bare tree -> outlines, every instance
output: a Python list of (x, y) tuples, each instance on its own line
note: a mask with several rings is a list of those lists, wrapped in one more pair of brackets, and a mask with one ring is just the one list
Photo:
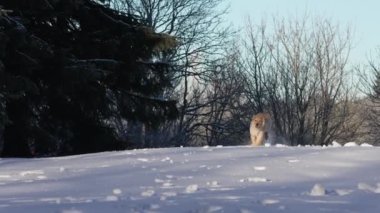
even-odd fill
[(266, 98), (268, 95), (268, 91), (266, 87), (267, 75), (266, 71), (270, 58), (270, 50), (266, 42), (266, 25), (264, 22), (258, 26), (254, 25), (250, 19), (248, 19), (245, 29), (246, 34), (242, 42), (243, 49), (241, 54), (242, 59), (240, 63), (244, 71), (247, 76), (245, 79), (246, 85), (246, 90), (245, 92), (252, 109), (251, 114), (264, 111), (268, 106)]
[(211, 80), (206, 87), (205, 95), (204, 99), (208, 106), (203, 109), (203, 114), (199, 117), (200, 124), (202, 127), (198, 133), (199, 139), (209, 145), (232, 145), (241, 144), (245, 142), (246, 135), (249, 124), (249, 119), (250, 115), (246, 115), (247, 111), (242, 109), (248, 105), (245, 93), (246, 84), (245, 81), (245, 75), (240, 71), (241, 67), (239, 63), (240, 53), (236, 48), (233, 47), (228, 50), (229, 53), (221, 63), (217, 64)]
[(324, 145), (339, 137), (343, 132), (342, 128), (352, 116), (350, 114), (349, 95), (348, 78), (350, 71), (347, 67), (347, 62), (351, 47), (351, 34), (349, 30), (341, 31), (338, 25), (334, 25), (328, 20), (311, 20), (305, 16), (301, 19), (285, 20), (274, 19), (273, 32), (265, 32), (266, 25), (258, 26), (259, 31), (255, 31), (251, 24), (247, 25), (248, 35), (245, 46), (246, 52), (246, 73), (250, 76), (249, 99), (255, 102), (252, 105), (256, 111), (262, 111), (266, 109), (271, 112), (277, 133), (289, 140), (291, 145), (302, 144), (315, 144)]
[(317, 144), (325, 145), (333, 139), (332, 137), (336, 137), (340, 134), (339, 130), (348, 117), (349, 107), (349, 92), (347, 91), (348, 81), (347, 75), (349, 71), (347, 67), (347, 62), (351, 47), (351, 34), (348, 29), (344, 34), (340, 34), (339, 30), (339, 26), (335, 26), (326, 21), (321, 23), (317, 24), (316, 28), (315, 49), (314, 69), (317, 74), (317, 89), (315, 97), (314, 95), (313, 114), (315, 115), (313, 121), (313, 138)]
[(198, 113), (200, 113), (205, 105), (198, 99), (202, 98), (201, 91), (203, 91), (202, 85), (206, 83), (210, 78), (212, 72), (214, 72), (212, 66), (220, 60), (222, 56), (224, 47), (233, 32), (223, 22), (227, 9), (222, 8), (223, 1), (217, 0), (156, 0), (152, 1), (144, 0), (108, 0), (108, 4), (122, 12), (133, 14), (158, 32), (169, 34), (177, 39), (178, 46), (174, 51), (168, 52), (158, 56), (173, 64), (175, 71), (172, 80), (175, 90), (166, 92), (163, 96), (176, 97), (178, 101), (179, 115), (178, 119), (160, 127), (159, 140), (154, 135), (155, 141), (152, 146), (160, 146), (165, 141), (166, 145), (185, 145), (192, 140), (194, 132), (199, 126), (195, 121)]

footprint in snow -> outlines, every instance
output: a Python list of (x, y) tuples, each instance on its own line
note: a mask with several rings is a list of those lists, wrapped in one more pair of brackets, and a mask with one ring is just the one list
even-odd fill
[(192, 211), (190, 212), (201, 213), (209, 213), (220, 212), (224, 212), (223, 209), (223, 207), (221, 206), (206, 206), (202, 207), (199, 207), (201, 208)]
[(115, 188), (114, 190), (113, 188), (113, 193), (114, 195), (118, 195), (122, 194), (122, 190), (117, 188)]
[(165, 157), (167, 158), (164, 158), (160, 161), (163, 162), (168, 162), (172, 164), (173, 163), (175, 162), (169, 157)]
[(253, 169), (256, 171), (262, 171), (266, 170), (266, 167), (264, 166), (255, 166)]
[[(23, 171), (19, 173), (20, 176), (28, 178), (32, 178), (36, 180), (44, 180), (48, 178), (44, 175), (44, 171), (40, 170), (30, 170), (28, 171)], [(33, 182), (33, 180), (25, 180), (27, 181), (23, 181), (26, 182)]]
[(143, 162), (149, 162), (149, 159), (143, 158), (139, 158), (136, 160)]
[(343, 196), (351, 194), (353, 191), (354, 190), (344, 189), (337, 189), (333, 191), (339, 196)]
[(361, 190), (370, 192), (378, 194), (380, 193), (380, 183), (377, 184), (377, 186), (371, 186), (370, 184), (364, 183), (359, 183), (358, 185), (358, 189)]
[(220, 186), (218, 182), (219, 181), (209, 181), (211, 182), (207, 182), (207, 185), (211, 187), (219, 187)]
[(82, 211), (74, 209), (71, 209), (67, 210), (62, 210), (61, 213), (84, 213)]
[(158, 210), (160, 207), (160, 205), (156, 204), (143, 204), (139, 207), (132, 208), (130, 212), (157, 212), (153, 210)]
[(261, 203), (261, 204), (265, 206), (268, 205), (278, 204), (280, 201), (275, 199), (265, 199), (259, 202)]
[(160, 200), (167, 200), (169, 198), (176, 197), (177, 195), (177, 193), (175, 192), (170, 191), (166, 192), (163, 192), (160, 197)]
[(166, 175), (166, 178), (171, 179), (175, 178), (174, 177), (173, 175)]
[(240, 209), (240, 213), (252, 213), (254, 212), (248, 209)]
[(194, 192), (198, 191), (198, 185), (196, 184), (192, 184), (194, 185), (190, 185), (186, 187), (185, 192), (186, 193), (196, 193)]
[(40, 170), (32, 170), (28, 171), (23, 171), (19, 173), (21, 177), (22, 176), (25, 177), (25, 176), (36, 175), (43, 175), (44, 173), (44, 171)]
[(110, 202), (115, 202), (119, 200), (120, 199), (116, 196), (114, 195), (110, 195), (106, 197), (105, 201)]
[(164, 183), (169, 181), (170, 180), (165, 180), (156, 178), (154, 181), (156, 183)]
[(141, 196), (146, 197), (152, 197), (155, 193), (155, 191), (153, 190), (148, 190), (143, 192), (142, 191)]
[(325, 187), (320, 184), (315, 184), (309, 193), (310, 196), (319, 196), (334, 195), (343, 196), (351, 194), (353, 191), (354, 190), (345, 189), (327, 190), (326, 191)]
[(272, 181), (266, 178), (258, 177), (247, 177), (249, 178), (240, 179), (240, 182), (250, 182), (259, 183), (270, 182)]
[(166, 192), (163, 192), (162, 195), (168, 197), (173, 197), (177, 196), (177, 193), (175, 192), (170, 191)]
[(175, 185), (174, 184), (170, 182), (166, 182), (162, 184), (162, 188), (171, 188)]
[(157, 178), (153, 181), (156, 183), (162, 184), (161, 185), (161, 187), (164, 188), (171, 188), (175, 185), (171, 182), (173, 180), (169, 179), (167, 180), (157, 179)]

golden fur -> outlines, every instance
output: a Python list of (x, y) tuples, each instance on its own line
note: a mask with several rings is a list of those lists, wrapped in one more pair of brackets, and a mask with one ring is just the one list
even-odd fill
[(252, 117), (250, 128), (251, 145), (254, 146), (260, 146), (264, 144), (267, 139), (268, 141), (268, 134), (271, 124), (270, 115), (267, 113), (258, 113)]

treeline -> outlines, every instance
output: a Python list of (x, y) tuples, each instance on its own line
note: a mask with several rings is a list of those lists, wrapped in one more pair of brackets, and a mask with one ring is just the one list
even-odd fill
[(64, 155), (135, 148), (155, 147), (247, 144), (249, 123), (253, 114), (264, 111), (271, 113), (274, 122), (275, 142), (297, 145), (326, 145), (335, 140), (340, 142), (364, 139), (375, 144), (378, 130), (379, 67), (374, 63), (362, 70), (366, 96), (358, 96), (354, 68), (349, 63), (352, 35), (348, 28), (344, 29), (328, 20), (308, 19), (274, 20), (273, 26), (246, 24), (240, 36), (227, 24), (226, 11), (219, 0), (160, 0), (154, 1), (132, 0), (40, 0), (36, 1), (20, 0), (0, 0), (0, 106), (0, 146), (1, 156), (19, 156), (23, 157)]

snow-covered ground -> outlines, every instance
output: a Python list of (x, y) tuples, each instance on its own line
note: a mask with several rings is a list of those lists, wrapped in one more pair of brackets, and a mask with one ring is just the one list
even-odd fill
[(254, 148), (245, 146), (235, 147), (215, 147), (152, 149), (102, 153), (55, 158), (35, 159), (0, 159), (0, 212), (19, 213), (58, 213), (169, 212), (230, 212), (245, 213), (290, 212), (294, 213), (327, 212), (371, 212), (376, 213), (380, 212), (380, 148), (359, 146), (341, 147), (287, 147), (283, 146)]

